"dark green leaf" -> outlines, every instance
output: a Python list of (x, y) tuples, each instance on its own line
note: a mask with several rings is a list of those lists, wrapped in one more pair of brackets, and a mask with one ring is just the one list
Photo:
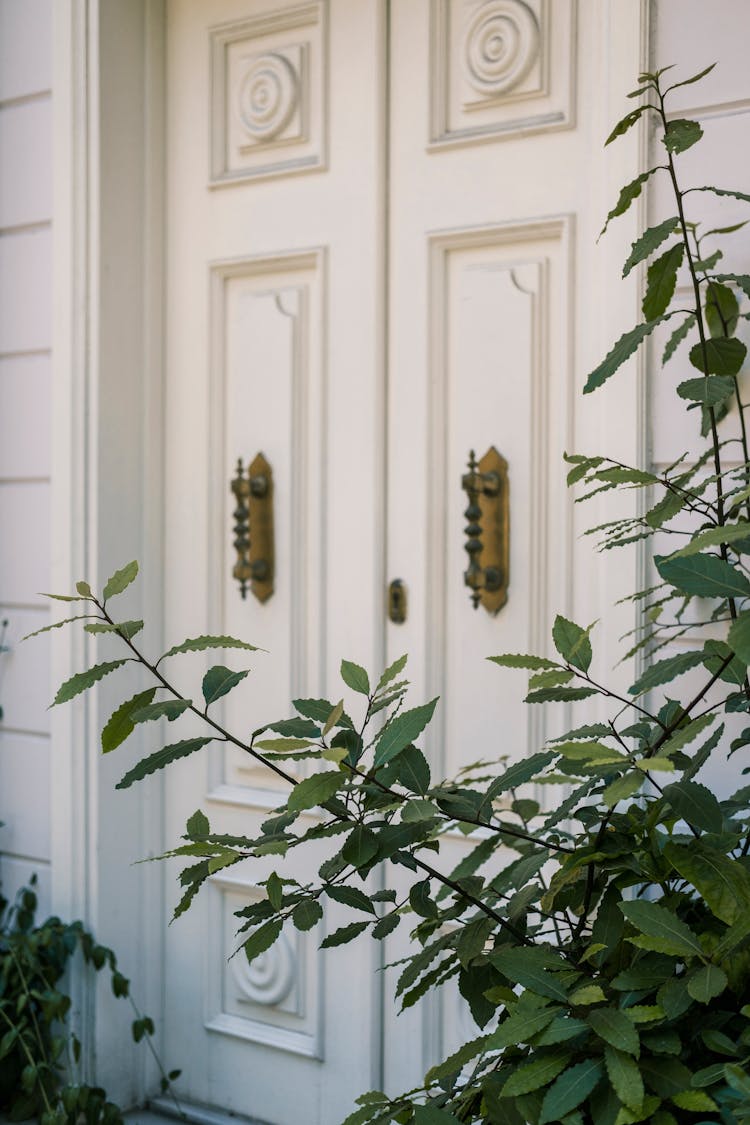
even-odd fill
[[(300, 714), (322, 726), (326, 723), (332, 712), (336, 709), (333, 704), (325, 699), (293, 699), (293, 705)], [(351, 729), (353, 724), (344, 711), (334, 725), (342, 728)]]
[(642, 342), (669, 314), (653, 321), (640, 324), (622, 335), (602, 362), (588, 376), (584, 389), (584, 393), (589, 393), (598, 388), (612, 376), (635, 352)]
[(209, 737), (199, 737), (181, 741), (165, 747), (141, 761), (123, 776), (116, 786), (117, 790), (130, 787), (134, 782), (140, 780), (171, 763), (194, 752), (213, 740)]
[(413, 884), (409, 892), (409, 902), (413, 911), (422, 917), (427, 918), (433, 918), (437, 917), (438, 911), (437, 906), (430, 892), (430, 880), (426, 879)]
[(750, 611), (746, 611), (739, 614), (735, 621), (731, 625), (727, 639), (729, 646), (746, 665), (750, 665)]
[(685, 318), (678, 328), (673, 331), (665, 346), (662, 358), (662, 367), (666, 364), (673, 355), (682, 341), (686, 338), (689, 332), (696, 322), (695, 314), (692, 313)]
[(678, 216), (674, 216), (654, 226), (647, 229), (632, 245), (630, 254), (623, 268), (623, 277), (627, 276), (635, 266), (646, 259), (677, 229), (679, 222)]
[(711, 1000), (722, 994), (728, 985), (728, 978), (720, 967), (709, 964), (700, 969), (687, 980), (687, 988), (691, 997), (702, 1004), (709, 1004)]
[(403, 670), (407, 662), (408, 658), (406, 653), (390, 665), (382, 674), (376, 688), (376, 694), (381, 692), (392, 680), (396, 679)]
[(735, 376), (740, 370), (746, 357), (747, 350), (746, 345), (736, 338), (721, 337), (714, 339), (707, 339), (704, 344), (699, 342), (692, 347), (689, 354), (691, 364), (705, 375)]
[(438, 700), (436, 698), (426, 704), (398, 715), (385, 727), (376, 744), (374, 764), (376, 768), (383, 765), (402, 752), (425, 728), (431, 720)]
[(533, 671), (548, 669), (555, 669), (560, 667), (559, 663), (543, 658), (531, 655), (517, 654), (503, 654), (503, 655), (487, 657), (487, 659), (503, 667), (522, 669), (527, 669)]
[(715, 796), (704, 786), (696, 782), (684, 780), (664, 787), (664, 795), (677, 815), (693, 826), (707, 832), (721, 833), (723, 823), (723, 816), (721, 808)]
[[(26, 634), (22, 638), (23, 641), (61, 627), (79, 620), (87, 620), (94, 615), (88, 614), (79, 615), (50, 624)], [(0, 652), (7, 651), (5, 648), (0, 648)], [(79, 598), (74, 600), (84, 600)]]
[(321, 943), (320, 948), (330, 948), (345, 944), (351, 941), (364, 931), (370, 924), (368, 921), (351, 923), (341, 927), (325, 938)]
[(369, 678), (365, 669), (358, 665), (346, 660), (341, 660), (340, 672), (344, 683), (354, 691), (361, 694), (369, 695), (370, 689)]
[(546, 1086), (564, 1070), (570, 1058), (570, 1054), (558, 1052), (551, 1052), (533, 1061), (519, 1066), (512, 1073), (502, 1088), (500, 1096), (504, 1098), (526, 1094)]
[(120, 635), (129, 640), (138, 634), (142, 629), (144, 624), (143, 620), (130, 620), (118, 623), (94, 623), (84, 626), (85, 631), (93, 635), (111, 633)]
[[(656, 555), (654, 561), (661, 576), (664, 580), (682, 592), (694, 596), (721, 598), (740, 598), (750, 596), (750, 583), (744, 574), (730, 564), (715, 556), (706, 554), (697, 554), (692, 556), (674, 559)], [(730, 638), (729, 642), (732, 648), (737, 651)]]
[(639, 1036), (633, 1024), (623, 1012), (617, 1009), (604, 1007), (592, 1009), (588, 1016), (587, 1021), (599, 1038), (618, 1050), (623, 1051), (631, 1055), (638, 1055), (640, 1047)]
[(528, 703), (566, 702), (574, 702), (586, 699), (599, 693), (593, 688), (562, 688), (552, 688), (529, 692), (524, 701)]
[(734, 379), (729, 376), (714, 376), (707, 378), (692, 378), (679, 384), (677, 388), (677, 394), (682, 398), (694, 402), (698, 402), (710, 407), (714, 407), (731, 398), (735, 391)]
[[(709, 528), (694, 535), (686, 546), (685, 546), (668, 557), (672, 558), (683, 557), (698, 553), (707, 547), (717, 547), (723, 544), (730, 545), (750, 537), (750, 522), (744, 521), (740, 523)], [(706, 380), (697, 380), (704, 383)]]
[(618, 137), (625, 134), (640, 118), (646, 110), (647, 106), (641, 106), (627, 113), (615, 126), (605, 141), (605, 147), (611, 143)]
[(171, 722), (192, 706), (192, 701), (187, 699), (169, 699), (145, 706), (132, 712), (132, 723), (139, 723), (156, 720), (164, 717)]
[(296, 905), (292, 913), (292, 920), (295, 927), (299, 930), (304, 932), (313, 928), (323, 918), (323, 910), (319, 903), (313, 899), (305, 899)]
[(739, 313), (739, 307), (737, 299), (733, 291), (729, 287), (712, 281), (708, 288), (706, 303), (706, 320), (711, 336), (717, 338), (724, 336), (732, 336), (736, 329)]
[(672, 299), (675, 290), (678, 270), (682, 262), (684, 254), (684, 245), (681, 241), (670, 248), (650, 265), (647, 274), (647, 288), (642, 305), (642, 311), (647, 320), (651, 320), (659, 316), (666, 311)]
[(377, 855), (378, 847), (377, 837), (373, 831), (362, 824), (357, 824), (352, 831), (342, 849), (343, 858), (356, 869), (366, 865)]
[(373, 928), (371, 936), (377, 940), (381, 940), (390, 934), (400, 924), (401, 916), (396, 913), (392, 913), (386, 915), (377, 922)]
[(134, 728), (133, 715), (151, 703), (157, 690), (152, 688), (137, 694), (122, 704), (112, 715), (102, 730), (101, 741), (102, 749), (104, 753), (112, 751), (128, 738)]
[(257, 957), (271, 947), (280, 936), (283, 924), (281, 919), (271, 919), (259, 927), (244, 943), (244, 949), (248, 962), (252, 962)]
[(680, 874), (698, 891), (713, 914), (729, 925), (735, 923), (750, 907), (750, 876), (742, 865), (719, 851), (696, 841), (690, 846), (667, 843), (663, 853)]
[(319, 772), (298, 782), (288, 797), (287, 804), (288, 811), (300, 811), (323, 804), (334, 795), (344, 780), (341, 774), (337, 771)]
[(685, 119), (674, 119), (668, 122), (663, 139), (664, 144), (668, 152), (672, 154), (678, 154), (688, 149), (700, 140), (703, 134), (702, 128), (698, 122)]
[(207, 708), (217, 700), (227, 694), (248, 675), (248, 670), (234, 671), (218, 664), (207, 671), (202, 682), (202, 691)]
[(415, 1108), (413, 1120), (414, 1125), (460, 1125), (459, 1120), (452, 1114), (442, 1109), (428, 1105), (422, 1105)]
[(557, 614), (553, 627), (552, 634), (554, 643), (557, 650), (566, 662), (585, 672), (589, 669), (592, 657), (592, 651), (589, 636), (589, 630), (585, 630), (573, 622)]
[(617, 202), (608, 215), (599, 237), (604, 234), (611, 220), (625, 213), (636, 199), (641, 195), (644, 184), (655, 172), (661, 170), (659, 166), (639, 175), (621, 189)]
[(67, 702), (99, 681), (105, 676), (126, 663), (126, 658), (114, 661), (98, 664), (83, 672), (76, 674), (62, 684), (54, 698), (53, 706)]
[(629, 690), (630, 694), (640, 695), (670, 681), (687, 671), (703, 663), (704, 655), (703, 650), (695, 650), (678, 654), (650, 665), (642, 675)]
[(546, 1125), (550, 1122), (559, 1121), (576, 1108), (590, 1095), (603, 1076), (603, 1069), (601, 1061), (597, 1059), (589, 1059), (572, 1066), (560, 1075), (546, 1093), (538, 1120), (538, 1125)]
[[(269, 730), (284, 737), (291, 737), (309, 739), (319, 738), (321, 734), (321, 727), (305, 718), (294, 718), (269, 724), (262, 730)], [(259, 729), (256, 734), (262, 733)]]
[(396, 771), (396, 779), (411, 792), (424, 795), (429, 789), (431, 780), (429, 766), (424, 755), (418, 748), (411, 746), (398, 756), (395, 763)]
[(193, 839), (207, 836), (210, 831), (210, 825), (208, 819), (201, 810), (196, 810), (196, 812), (189, 817), (186, 824), (186, 828), (188, 836)]
[(498, 1049), (527, 1042), (550, 1024), (557, 1014), (557, 1009), (548, 1009), (516, 1011), (512, 1014), (491, 1034), (488, 1047), (492, 1049)]
[(689, 78), (673, 84), (664, 91), (664, 95), (665, 95), (678, 88), (695, 83), (703, 78), (713, 70), (717, 64), (715, 63), (703, 69), (699, 72)]
[(556, 975), (545, 967), (546, 962), (542, 950), (530, 947), (501, 949), (490, 954), (490, 960), (508, 979), (529, 989), (541, 996), (567, 1003), (568, 997), (567, 991)]
[(138, 562), (134, 560), (118, 571), (117, 571), (110, 577), (105, 585), (103, 593), (103, 598), (105, 602), (110, 598), (123, 592), (134, 580), (138, 573)]
[(510, 767), (492, 782), (487, 791), (486, 801), (491, 802), (500, 794), (508, 791), (530, 780), (548, 765), (555, 756), (555, 751), (542, 751), (521, 760)]
[(168, 650), (161, 659), (182, 653), (214, 649), (237, 648), (252, 651), (262, 651), (253, 645), (229, 636), (221, 636), (203, 635), (198, 637), (186, 640), (180, 644)]
[(325, 887), (325, 892), (329, 898), (342, 904), (375, 915), (375, 910), (371, 900), (363, 891), (358, 888), (346, 885), (336, 885), (330, 884)]
[(687, 955), (703, 955), (701, 946), (693, 931), (669, 909), (652, 902), (642, 901), (620, 902), (619, 907), (629, 922), (642, 933), (652, 937), (666, 939)]

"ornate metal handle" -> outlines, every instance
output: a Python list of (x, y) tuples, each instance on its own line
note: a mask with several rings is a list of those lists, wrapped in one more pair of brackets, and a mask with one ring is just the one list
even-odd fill
[(263, 603), (273, 594), (274, 584), (273, 482), (271, 466), (262, 453), (258, 453), (244, 473), (242, 458), (238, 459), (236, 475), (229, 485), (237, 503), (234, 513), (234, 545), (238, 558), (232, 570), (233, 577), (239, 582), (242, 599), (246, 598), (249, 585), (255, 597)]
[(468, 498), (468, 505), (464, 513), (467, 520), (465, 531), (467, 538), (465, 546), (470, 561), (463, 577), (465, 584), (471, 591), (471, 601), (475, 609), (481, 604), (494, 616), (507, 600), (509, 572), (509, 498), (507, 463), (493, 445), (480, 461), (476, 461), (474, 449), (470, 453), (467, 472), (462, 476), (462, 487)]

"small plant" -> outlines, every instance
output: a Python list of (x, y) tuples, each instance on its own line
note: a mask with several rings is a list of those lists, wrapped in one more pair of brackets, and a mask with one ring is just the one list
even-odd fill
[[(302, 931), (314, 927), (329, 899), (351, 908), (352, 920), (322, 941), (332, 949), (367, 931), (378, 941), (405, 923), (411, 927), (412, 953), (402, 965), (396, 993), (405, 1008), (448, 980), (456, 980), (482, 1033), (428, 1073), (421, 1088), (394, 1099), (377, 1090), (363, 1095), (348, 1121), (432, 1125), (487, 1121), (496, 1125), (622, 1125), (750, 1122), (750, 786), (721, 801), (698, 779), (703, 768), (750, 746), (750, 726), (731, 738), (726, 722), (750, 711), (750, 461), (739, 375), (747, 350), (735, 334), (742, 317), (739, 295), (750, 295), (750, 276), (718, 272), (722, 250), (709, 248), (741, 225), (703, 232), (686, 208), (706, 192), (750, 202), (750, 195), (713, 187), (680, 187), (676, 158), (702, 138), (698, 122), (669, 118), (664, 104), (672, 90), (701, 79), (711, 68), (665, 88), (664, 70), (641, 75), (634, 109), (612, 130), (608, 144), (649, 114), (661, 130), (664, 160), (624, 187), (604, 226), (627, 211), (652, 176), (667, 176), (673, 189), (674, 211), (634, 242), (623, 274), (648, 262), (642, 322), (625, 334), (587, 379), (585, 393), (602, 386), (660, 324), (673, 326), (661, 361), (692, 365), (676, 392), (698, 419), (706, 449), (656, 474), (600, 456), (570, 455), (568, 481), (589, 496), (611, 489), (645, 490), (644, 514), (593, 528), (602, 551), (661, 537), (654, 585), (631, 595), (642, 616), (628, 655), (642, 650), (648, 666), (624, 695), (607, 686), (596, 667), (591, 628), (557, 616), (552, 631), (554, 655), (508, 654), (491, 657), (498, 666), (530, 672), (527, 702), (533, 706), (601, 699), (612, 708), (608, 722), (581, 722), (515, 765), (477, 763), (452, 780), (434, 777), (416, 742), (430, 721), (438, 700), (406, 709), (405, 656), (372, 683), (364, 668), (344, 659), (340, 673), (352, 701), (295, 699), (294, 714), (241, 739), (215, 721), (210, 708), (248, 675), (217, 664), (206, 671), (200, 702), (184, 696), (165, 672), (165, 661), (192, 651), (254, 649), (232, 637), (198, 637), (174, 646), (152, 663), (135, 641), (143, 622), (117, 620), (109, 607), (138, 574), (135, 562), (114, 574), (98, 597), (84, 581), (76, 588), (90, 634), (114, 634), (127, 649), (122, 658), (99, 664), (63, 683), (54, 703), (64, 703), (130, 661), (147, 671), (150, 684), (119, 707), (102, 731), (102, 750), (113, 751), (139, 724), (189, 714), (202, 718), (206, 734), (173, 742), (133, 766), (118, 784), (123, 789), (215, 741), (231, 743), (289, 783), (288, 797), (252, 838), (217, 833), (200, 810), (188, 820), (184, 842), (168, 854), (186, 859), (178, 915), (187, 909), (210, 873), (250, 857), (278, 855), (278, 869), (265, 880), (267, 896), (238, 911), (240, 943), (251, 960), (275, 943), (287, 919)], [(288, 855), (324, 837), (331, 850), (312, 882), (299, 883)], [(391, 886), (372, 894), (363, 891), (369, 873), (386, 859), (414, 875), (406, 898)], [(446, 831), (458, 826), (474, 847), (448, 875), (435, 859)], [(530, 782), (566, 788), (547, 810), (527, 795)], [(305, 760), (316, 768), (301, 781), (288, 771), (289, 760)], [(674, 301), (679, 270), (685, 271), (693, 299)], [(702, 678), (688, 693), (672, 687), (689, 670)], [(684, 640), (678, 655), (658, 655), (675, 636)], [(315, 821), (299, 814), (317, 807)]]
[(71, 959), (79, 949), (87, 966), (96, 971), (109, 968), (114, 996), (129, 998), (134, 1011), (132, 1034), (136, 1042), (146, 1037), (161, 1072), (162, 1093), (179, 1074), (178, 1070), (165, 1075), (150, 1039), (155, 1027), (150, 1017), (142, 1014), (131, 999), (129, 981), (119, 972), (114, 951), (98, 944), (80, 921), (66, 924), (53, 916), (36, 926), (37, 899), (34, 880), (19, 891), (12, 905), (0, 895), (0, 1111), (14, 1122), (36, 1117), (45, 1125), (123, 1125), (121, 1109), (107, 1099), (104, 1089), (77, 1080), (81, 1050), (80, 1040), (65, 1028), (71, 1002), (61, 983)]

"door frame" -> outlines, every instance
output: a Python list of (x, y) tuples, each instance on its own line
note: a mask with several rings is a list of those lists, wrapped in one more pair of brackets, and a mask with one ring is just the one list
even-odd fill
[[(135, 555), (144, 570), (130, 601), (131, 614), (150, 622), (149, 642), (158, 648), (162, 633), (164, 477), (163, 466), (165, 0), (56, 0), (54, 7), (54, 286), (55, 290), (52, 485), (52, 589), (66, 592), (83, 576), (99, 586), (113, 570)], [(96, 693), (52, 712), (52, 906), (63, 918), (83, 918), (104, 944), (113, 946), (137, 996), (156, 1021), (156, 1045), (161, 1048), (162, 966), (166, 923), (163, 866), (130, 866), (131, 859), (163, 850), (163, 777), (154, 777), (148, 789), (116, 793), (114, 785), (124, 768), (144, 752), (137, 732), (114, 764), (98, 752), (99, 731), (117, 701), (105, 680)], [(124, 1105), (137, 1103), (158, 1086), (158, 1073), (144, 1050), (122, 1062), (131, 1014), (104, 989), (78, 975), (73, 981), (74, 1008), (86, 1070)], [(648, 446), (644, 359), (640, 355), (607, 394), (606, 408), (599, 399), (576, 414), (576, 441), (583, 450), (604, 442), (623, 459), (643, 464)], [(611, 120), (619, 112), (635, 55), (646, 65), (650, 47), (650, 0), (610, 0), (608, 17), (619, 33), (610, 55), (602, 61), (602, 92)], [(610, 151), (598, 205), (603, 214), (646, 151), (646, 129), (635, 129)], [(615, 279), (630, 244), (646, 224), (643, 198), (604, 242), (596, 281)], [(52, 689), (91, 659), (91, 639), (74, 630), (52, 633)], [(575, 356), (578, 369), (600, 357), (623, 328), (606, 309)], [(627, 575), (605, 573), (598, 599), (611, 605), (612, 588), (633, 588), (646, 554), (641, 552)], [(616, 306), (637, 309), (642, 279), (634, 272)], [(588, 605), (586, 583), (572, 574), (570, 608)], [(580, 343), (582, 322), (579, 310), (576, 337)]]

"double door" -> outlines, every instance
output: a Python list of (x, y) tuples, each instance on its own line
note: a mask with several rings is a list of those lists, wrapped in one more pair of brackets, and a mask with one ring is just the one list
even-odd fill
[[(493, 652), (545, 650), (551, 612), (569, 605), (572, 528), (560, 460), (572, 437), (581, 287), (594, 292), (597, 271), (588, 258), (608, 190), (600, 153), (609, 106), (600, 93), (604, 49), (613, 79), (627, 82), (639, 67), (639, 17), (631, 3), (545, 0), (169, 0), (167, 33), (167, 191), (166, 628), (169, 641), (205, 632), (237, 634), (269, 651), (253, 655), (251, 675), (226, 701), (224, 722), (242, 733), (289, 713), (296, 697), (339, 698), (341, 657), (378, 670), (407, 651), (414, 705), (440, 694), (437, 716), (425, 742), (435, 776), (450, 775), (475, 759), (519, 758), (543, 738), (539, 720), (522, 703), (523, 685), (485, 661)], [(397, 1092), (470, 1031), (470, 1013), (453, 993), (397, 1018), (382, 965), (402, 955), (403, 945), (362, 940), (325, 954), (317, 946), (342, 921), (332, 910), (314, 932), (285, 931), (279, 944), (250, 966), (233, 952), (235, 911), (256, 895), (267, 871), (259, 865), (219, 871), (193, 907), (165, 934), (165, 1030), (168, 1057), (181, 1061), (187, 1100), (281, 1125), (299, 1121), (330, 1125), (350, 1112), (356, 1094), (375, 1086)], [(174, 768), (166, 786), (165, 839), (175, 841), (196, 806), (230, 834), (253, 829), (283, 799), (273, 777), (217, 745)], [(479, 460), (494, 448), (508, 467), (503, 502), (506, 595), (475, 608), (464, 578), (470, 560), (462, 483), (471, 449)], [(273, 473), (273, 577), (242, 593), (235, 575), (237, 523), (231, 480), (261, 453)], [(313, 874), (316, 856), (298, 858)]]

